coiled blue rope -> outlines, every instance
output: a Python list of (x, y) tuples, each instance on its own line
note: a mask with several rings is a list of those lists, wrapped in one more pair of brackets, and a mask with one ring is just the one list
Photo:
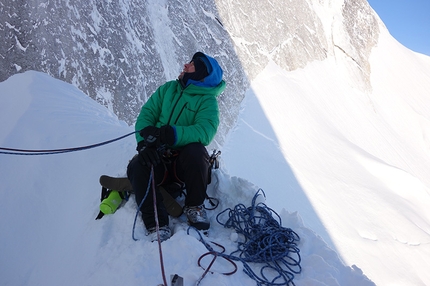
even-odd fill
[[(244, 267), (244, 272), (250, 277), (257, 282), (257, 285), (295, 285), (293, 281), (294, 275), (301, 273), (301, 258), (299, 252), (298, 244), (300, 240), (299, 236), (292, 230), (281, 226), (281, 218), (277, 213), (263, 203), (256, 204), (256, 200), (260, 192), (265, 196), (263, 190), (259, 189), (253, 198), (251, 207), (246, 207), (242, 204), (238, 204), (232, 209), (229, 208), (218, 214), (216, 218), (217, 222), (227, 228), (233, 228), (236, 232), (244, 237), (244, 242), (238, 242), (238, 249), (229, 255), (219, 254), (230, 259), (243, 262)], [(250, 262), (263, 264), (260, 271), (260, 275), (256, 274), (249, 265)], [(228, 219), (224, 222), (219, 221), (224, 214), (228, 214)]]
[(65, 153), (85, 150), (98, 147), (109, 144), (127, 137), (136, 133), (140, 131), (134, 131), (132, 132), (127, 134), (116, 138), (95, 144), (85, 146), (68, 148), (57, 149), (47, 150), (28, 150), (22, 149), (8, 148), (0, 147), (0, 154), (15, 155), (43, 155), (60, 154)]

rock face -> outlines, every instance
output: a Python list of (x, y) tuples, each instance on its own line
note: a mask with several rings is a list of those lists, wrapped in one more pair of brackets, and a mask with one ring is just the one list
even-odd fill
[(30, 70), (42, 71), (54, 77), (73, 84), (94, 99), (115, 112), (121, 119), (132, 125), (141, 106), (158, 86), (167, 80), (174, 80), (182, 69), (182, 64), (189, 61), (194, 52), (202, 51), (217, 58), (224, 70), (228, 88), (219, 98), (222, 121), (216, 142), (222, 143), (225, 135), (234, 123), (242, 100), (251, 80), (272, 60), (288, 71), (301, 68), (311, 61), (322, 60), (329, 56), (348, 58), (346, 69), (361, 90), (370, 90), (368, 57), (373, 46), (377, 44), (379, 32), (378, 18), (365, 0), (274, 0), (270, 1), (232, 0), (204, 0), (200, 1), (152, 0), (145, 1), (55, 0), (11, 0), (0, 4), (0, 32), (3, 39), (0, 49), (0, 81), (4, 81), (13, 74)]

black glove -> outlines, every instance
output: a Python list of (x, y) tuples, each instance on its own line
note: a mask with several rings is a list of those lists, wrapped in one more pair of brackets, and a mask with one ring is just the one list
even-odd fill
[(159, 145), (159, 143), (160, 129), (156, 127), (152, 126), (147, 126), (139, 132), (140, 136), (141, 136), (144, 138), (144, 142), (147, 147), (150, 147)]
[(136, 151), (138, 152), (147, 145), (145, 144), (144, 140), (143, 140), (141, 141), (137, 144)]
[(139, 150), (139, 157), (142, 163), (143, 164), (147, 166), (152, 166), (150, 165), (156, 166), (161, 162), (157, 149), (154, 147), (143, 147), (143, 148)]
[(175, 131), (173, 127), (169, 125), (165, 125), (159, 128), (159, 137), (160, 141), (162, 144), (166, 144), (171, 146), (175, 144)]

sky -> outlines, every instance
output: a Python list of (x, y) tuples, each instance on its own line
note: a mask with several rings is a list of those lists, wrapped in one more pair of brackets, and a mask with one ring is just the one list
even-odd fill
[[(263, 202), (279, 215), (281, 225), (292, 230), (300, 237), (299, 248), (301, 272), (294, 274), (294, 285), (350, 285), (359, 286), (382, 285), (430, 285), (428, 262), (430, 258), (430, 134), (430, 59), (402, 47), (387, 33), (381, 32), (380, 38), (370, 57), (372, 93), (363, 92), (357, 87), (361, 81), (348, 73), (348, 62), (329, 57), (323, 61), (315, 61), (303, 68), (288, 72), (271, 62), (253, 81), (245, 97), (237, 123), (228, 135), (221, 151), (220, 169), (214, 171), (208, 194), (221, 200), (217, 209), (208, 211), (211, 227), (208, 236), (201, 237), (194, 231), (189, 232), (185, 217), (171, 218), (172, 237), (161, 244), (166, 276), (177, 274), (184, 278), (184, 286), (195, 285), (205, 271), (197, 265), (198, 258), (208, 251), (200, 239), (224, 245), (228, 254), (238, 249), (238, 242), (244, 242), (237, 229), (225, 228), (218, 222), (227, 220), (226, 215), (217, 216), (224, 210), (233, 209), (241, 203), (248, 208), (261, 187), (266, 197), (258, 196), (257, 203)], [(138, 219), (134, 232), (138, 242), (132, 239), (133, 223), (137, 206), (132, 197), (114, 214), (95, 220), (99, 210), (101, 188), (98, 181), (100, 175), (124, 176), (128, 161), (135, 153), (135, 139), (130, 136), (114, 143), (79, 152), (41, 156), (23, 156), (0, 154), (0, 229), (0, 285), (50, 286), (63, 285), (158, 285), (163, 282), (158, 244), (149, 242), (142, 221)], [(134, 128), (121, 121), (110, 111), (73, 86), (39, 72), (30, 71), (15, 75), (0, 84), (0, 146), (27, 149), (53, 149), (89, 145), (112, 139), (131, 132)], [(246, 276), (243, 262), (237, 262), (238, 271), (229, 277), (221, 273), (232, 271), (231, 265), (218, 257), (210, 272), (201, 281), (200, 286), (256, 285), (256, 281)], [(262, 268), (261, 264), (248, 263), (257, 274)], [(207, 255), (202, 261), (203, 267), (208, 266), (211, 260)], [(267, 277), (273, 277), (273, 273), (265, 273)]]
[(369, 3), (383, 21), (390, 32), (400, 43), (412, 50), (423, 54), (430, 55), (430, 1), (426, 0), (368, 0)]

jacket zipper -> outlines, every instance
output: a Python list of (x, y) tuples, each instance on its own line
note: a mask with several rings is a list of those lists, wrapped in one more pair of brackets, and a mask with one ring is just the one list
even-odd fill
[[(173, 107), (170, 115), (169, 118), (167, 125), (172, 125), (170, 124), (174, 111), (175, 110), (178, 103), (183, 94), (183, 91), (185, 90), (181, 90), (181, 92), (179, 96), (178, 97), (178, 98)], [(184, 108), (182, 108), (181, 113), (183, 109)]]
[(176, 124), (178, 121), (183, 111), (188, 104), (188, 103), (187, 101), (181, 109), (174, 123), (176, 126)]

